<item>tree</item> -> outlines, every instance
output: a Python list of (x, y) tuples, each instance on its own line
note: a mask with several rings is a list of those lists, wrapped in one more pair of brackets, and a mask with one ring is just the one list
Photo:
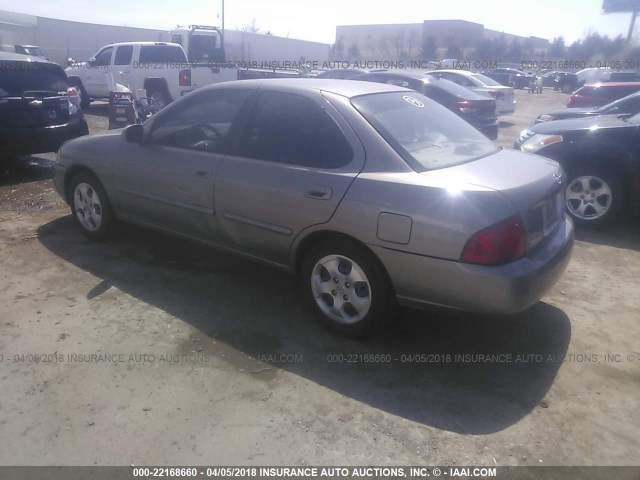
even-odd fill
[(349, 59), (353, 61), (354, 60), (358, 60), (360, 57), (360, 53), (359, 48), (357, 44), (353, 44), (347, 51), (348, 54), (350, 58)]
[(447, 58), (461, 58), (463, 53), (462, 50), (459, 46), (455, 45), (451, 45), (449, 46), (448, 46), (446, 54)]
[(250, 24), (245, 25), (242, 29), (243, 32), (255, 33), (259, 33), (260, 29), (257, 25), (256, 23), (256, 19), (254, 18)]
[(342, 37), (341, 37), (337, 39), (337, 40), (331, 47), (330, 54), (331, 52), (331, 58), (334, 60), (340, 60), (343, 58), (344, 54), (344, 45), (342, 39)]
[(566, 48), (564, 39), (561, 35), (560, 37), (555, 37), (549, 47), (548, 52), (548, 57), (552, 59), (565, 59)]
[(428, 36), (424, 38), (420, 55), (423, 60), (433, 60), (437, 58), (437, 45), (434, 37)]

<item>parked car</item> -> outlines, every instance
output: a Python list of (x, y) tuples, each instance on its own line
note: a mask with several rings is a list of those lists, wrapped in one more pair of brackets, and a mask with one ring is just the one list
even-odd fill
[(541, 74), (541, 76), (543, 80), (543, 87), (552, 88), (558, 89), (556, 88), (556, 80), (560, 74), (562, 74), (565, 72), (555, 71), (549, 71)]
[(426, 76), (421, 73), (410, 73), (382, 72), (361, 75), (353, 78), (353, 80), (369, 81), (400, 86), (419, 92), (449, 109), (468, 122), (492, 140), (498, 139), (498, 123), (496, 115), (496, 105), (495, 100), (485, 97), (446, 79)]
[(590, 85), (586, 85), (577, 90), (574, 94), (570, 96), (566, 106), (570, 108), (579, 107), (597, 107), (605, 105), (611, 102), (629, 95), (640, 90), (640, 82), (607, 82)]
[(496, 103), (496, 111), (497, 115), (509, 114), (514, 112), (516, 102), (513, 87), (504, 86), (493, 80), (481, 74), (460, 70), (434, 70), (425, 74), (452, 81), (475, 92), (495, 99)]
[(20, 54), (0, 52), (0, 162), (6, 165), (17, 156), (31, 154), (56, 151), (67, 140), (88, 134), (88, 126), (80, 109), (78, 92), (71, 87), (65, 74), (60, 66), (44, 59), (31, 57)]
[(313, 79), (274, 79), (227, 82), (200, 89), (167, 107), (141, 125), (69, 142), (61, 148), (54, 172), (55, 189), (68, 202), (76, 222), (90, 239), (105, 239), (117, 219), (138, 223), (198, 240), (299, 274), (305, 294), (324, 325), (352, 337), (372, 332), (392, 319), (395, 305), (422, 306), (430, 303), (481, 312), (518, 312), (534, 304), (554, 284), (567, 265), (573, 242), (573, 226), (563, 212), (562, 171), (558, 163), (500, 148), (452, 112), (419, 93), (400, 87), (369, 82)]
[(126, 42), (103, 46), (88, 62), (80, 63), (66, 69), (70, 82), (80, 90), (83, 110), (88, 107), (92, 99), (108, 99), (113, 84), (118, 83), (128, 87), (136, 98), (139, 90), (146, 89), (146, 96), (152, 99), (154, 104), (163, 107), (175, 100), (200, 87), (218, 82), (237, 79), (238, 73), (236, 69), (222, 68), (196, 67), (188, 61), (184, 51), (179, 44), (160, 42)]
[(640, 120), (640, 113), (628, 118), (613, 115), (552, 121), (538, 124), (523, 132), (515, 144), (515, 148), (527, 152), (541, 155), (559, 162), (567, 172), (566, 209), (576, 222), (582, 225), (599, 227), (614, 219), (625, 208), (637, 209), (640, 198)]
[(509, 86), (520, 89), (528, 88), (532, 80), (535, 81), (536, 76), (513, 68), (499, 68), (488, 71), (482, 72), (482, 74), (496, 81), (502, 85)]
[(575, 91), (579, 88), (584, 85), (584, 82), (579, 80), (577, 75), (575, 73), (565, 72), (559, 72), (555, 80), (554, 90), (558, 90), (564, 93), (571, 93)]
[(612, 102), (600, 107), (570, 108), (559, 109), (543, 113), (536, 119), (535, 123), (539, 123), (558, 120), (573, 118), (589, 117), (603, 115), (624, 115), (631, 116), (640, 113), (640, 92), (637, 92)]
[(346, 68), (344, 69), (334, 69), (319, 73), (315, 78), (336, 79), (351, 79), (354, 77), (367, 73), (366, 70)]

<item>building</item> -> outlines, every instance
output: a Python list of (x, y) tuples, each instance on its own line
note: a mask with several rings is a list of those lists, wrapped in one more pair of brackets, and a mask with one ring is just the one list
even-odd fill
[[(47, 57), (57, 63), (63, 64), (67, 58), (71, 57), (78, 61), (86, 60), (92, 56), (103, 46), (111, 43), (133, 41), (170, 41), (169, 31), (130, 27), (95, 24), (62, 20), (0, 11), (0, 49), (5, 50), (12, 50), (14, 44), (38, 45)], [(321, 43), (232, 30), (225, 30), (225, 46), (228, 60), (239, 62), (280, 62), (306, 60), (324, 62), (328, 60), (331, 45)]]
[(547, 51), (549, 40), (536, 37), (525, 37), (487, 29), (482, 24), (461, 20), (426, 20), (421, 23), (410, 24), (356, 25), (337, 26), (333, 53), (335, 58), (375, 60), (397, 60), (421, 58), (423, 47), (427, 46), (431, 51), (430, 59), (443, 59), (448, 51), (459, 50), (461, 57), (469, 57), (483, 40), (504, 40), (508, 45), (516, 42), (529, 47), (536, 53)]

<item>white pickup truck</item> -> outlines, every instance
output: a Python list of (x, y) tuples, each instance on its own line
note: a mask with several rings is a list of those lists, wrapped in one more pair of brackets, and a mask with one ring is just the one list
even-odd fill
[(178, 44), (159, 42), (127, 42), (107, 45), (103, 47), (88, 61), (73, 65), (65, 70), (71, 85), (75, 86), (81, 91), (82, 108), (86, 108), (92, 99), (108, 99), (110, 91), (114, 89), (114, 83), (121, 84), (129, 88), (135, 97), (140, 96), (143, 89), (148, 97), (161, 107), (200, 87), (215, 83), (238, 79), (237, 69), (221, 67), (217, 65), (199, 65), (196, 69), (194, 64), (189, 62), (182, 47)]

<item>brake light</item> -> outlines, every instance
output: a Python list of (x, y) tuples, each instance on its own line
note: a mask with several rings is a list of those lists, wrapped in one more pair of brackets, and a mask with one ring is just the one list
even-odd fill
[(500, 99), (505, 97), (505, 96), (504, 92), (500, 91), (489, 91), (490, 94), (496, 99)]
[(186, 70), (181, 70), (179, 73), (179, 86), (183, 87), (187, 87), (191, 86), (191, 70), (189, 69), (184, 69)]
[(471, 101), (460, 101), (454, 103), (454, 107), (458, 109), (461, 113), (471, 113), (476, 112), (480, 110), (480, 106), (477, 104)]
[(526, 235), (524, 225), (520, 215), (517, 214), (475, 234), (468, 240), (463, 251), (461, 260), (465, 262), (486, 265), (498, 265), (511, 262), (523, 256), (526, 250)]
[(76, 114), (80, 109), (81, 102), (80, 95), (79, 91), (74, 87), (69, 87), (67, 90), (67, 95), (69, 110), (70, 114)]

